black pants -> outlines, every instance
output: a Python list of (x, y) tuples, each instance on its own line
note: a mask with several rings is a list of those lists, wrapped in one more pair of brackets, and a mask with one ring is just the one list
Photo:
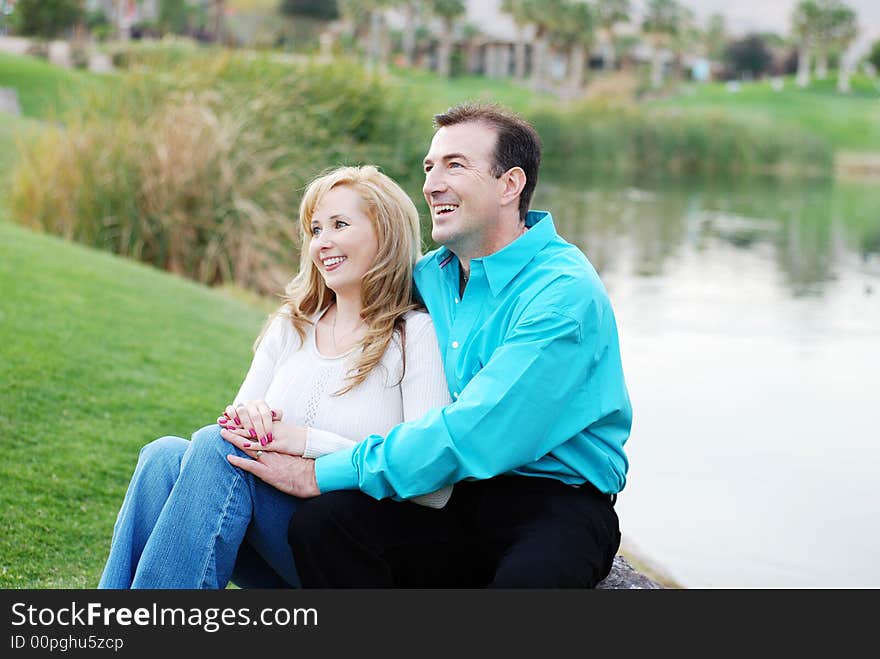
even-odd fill
[(502, 476), (487, 480), (457, 482), (447, 507), (437, 510), (406, 502), (374, 499), (358, 491), (328, 492), (305, 502), (294, 514), (287, 534), (304, 588), (354, 587), (392, 588), (433, 587), (592, 588), (608, 574), (620, 543), (619, 523), (611, 499), (588, 484), (576, 489), (551, 478)]

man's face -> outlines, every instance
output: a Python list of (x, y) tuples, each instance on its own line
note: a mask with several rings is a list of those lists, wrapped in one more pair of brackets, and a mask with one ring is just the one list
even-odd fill
[(446, 246), (459, 255), (469, 256), (478, 253), (494, 230), (500, 216), (500, 197), (503, 185), (491, 172), (497, 137), (496, 130), (480, 122), (468, 122), (440, 128), (435, 134), (424, 162), (425, 178), (423, 193), (431, 212), (433, 241)]

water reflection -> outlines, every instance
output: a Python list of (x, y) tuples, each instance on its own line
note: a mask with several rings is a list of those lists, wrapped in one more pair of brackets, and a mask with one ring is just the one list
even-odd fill
[(627, 182), (617, 181), (591, 182), (587, 188), (574, 182), (542, 181), (532, 206), (551, 209), (562, 234), (589, 254), (592, 262), (602, 273), (616, 270), (624, 261), (633, 263), (634, 273), (643, 276), (660, 276), (686, 245), (703, 252), (716, 240), (740, 249), (755, 250), (770, 247), (791, 295), (822, 295), (827, 282), (835, 280), (835, 267), (857, 253), (868, 267), (871, 257), (880, 254), (880, 195), (875, 184), (846, 184), (818, 181), (807, 185), (757, 180), (727, 186), (717, 182)]
[(880, 449), (876, 400), (880, 385), (880, 199), (876, 184), (783, 184), (755, 181), (744, 184), (645, 182), (563, 182), (541, 181), (533, 207), (551, 209), (561, 233), (584, 250), (600, 272), (616, 308), (626, 373), (635, 411), (633, 433), (627, 448), (631, 461), (630, 479), (618, 503), (625, 538), (688, 587), (741, 587), (880, 586), (880, 514), (880, 490), (874, 486)]

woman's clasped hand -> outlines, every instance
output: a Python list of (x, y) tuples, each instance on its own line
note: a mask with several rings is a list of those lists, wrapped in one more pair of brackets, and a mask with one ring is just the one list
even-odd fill
[(264, 400), (255, 400), (235, 406), (229, 405), (216, 421), (221, 428), (221, 436), (253, 457), (258, 457), (265, 452), (275, 452), (298, 456), (302, 456), (305, 449), (306, 429), (283, 421), (283, 410), (272, 409)]

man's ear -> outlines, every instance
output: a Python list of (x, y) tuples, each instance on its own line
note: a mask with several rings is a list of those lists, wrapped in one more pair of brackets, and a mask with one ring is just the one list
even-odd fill
[(508, 170), (501, 176), (499, 180), (502, 186), (501, 193), (501, 205), (506, 205), (515, 201), (518, 203), (518, 199), (524, 188), (527, 180), (525, 172), (522, 168), (517, 166)]

